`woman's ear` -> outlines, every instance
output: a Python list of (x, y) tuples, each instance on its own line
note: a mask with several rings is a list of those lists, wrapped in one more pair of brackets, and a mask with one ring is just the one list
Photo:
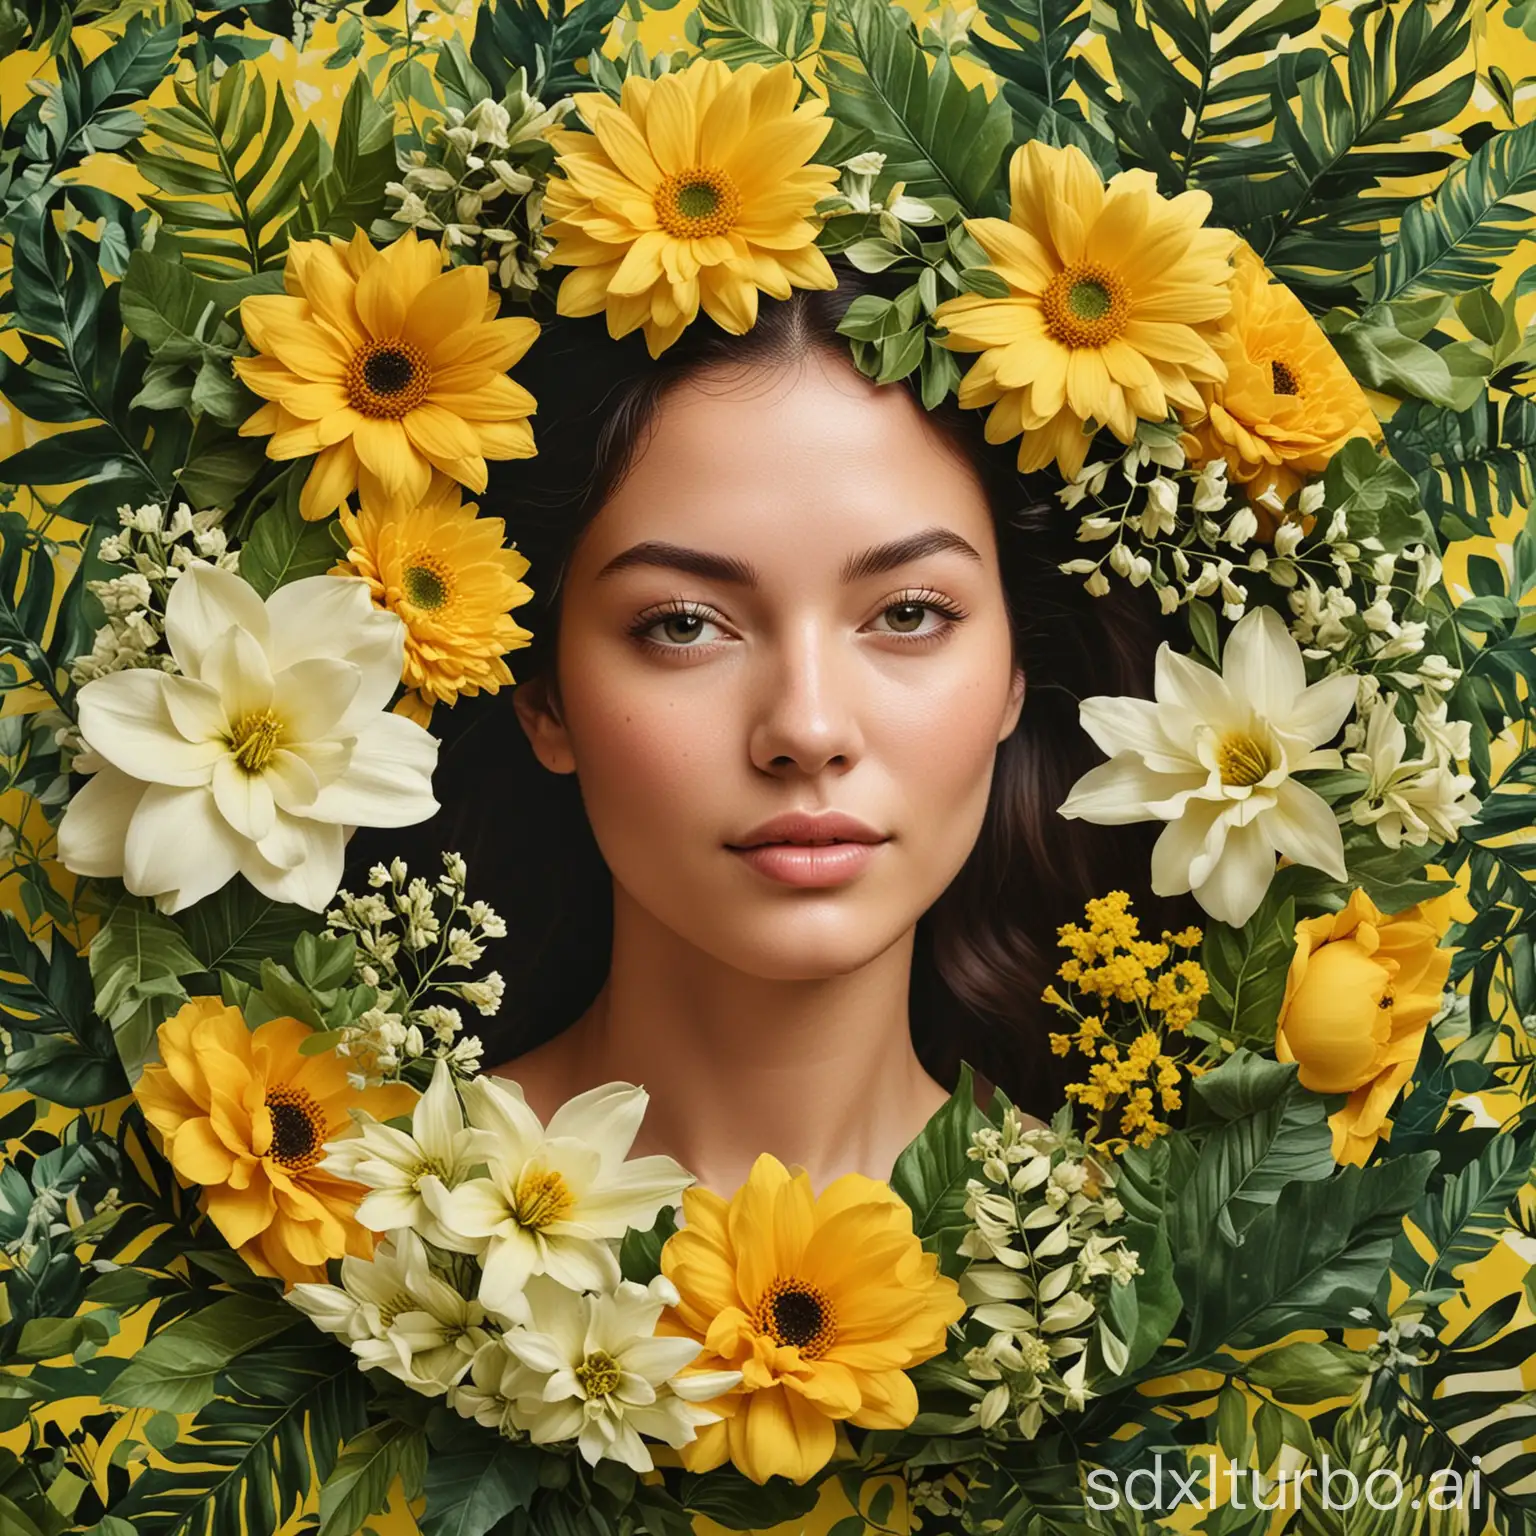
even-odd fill
[(575, 771), (574, 755), (559, 707), (557, 690), (551, 690), (547, 677), (539, 676), (518, 686), (513, 693), (513, 705), (523, 729), (538, 759), (545, 768), (554, 773), (569, 774)]
[(1005, 712), (1003, 725), (998, 738), (999, 743), (1004, 740), (1015, 730), (1020, 717), (1026, 690), (1025, 674), (1023, 668), (1015, 668), (1011, 683), (1008, 704)]

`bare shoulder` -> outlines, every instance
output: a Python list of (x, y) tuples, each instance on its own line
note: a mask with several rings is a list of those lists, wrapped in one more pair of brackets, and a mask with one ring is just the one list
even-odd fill
[(519, 1056), (489, 1069), (487, 1075), (515, 1083), (521, 1091), (525, 1101), (542, 1122), (547, 1123), (559, 1106), (572, 1096), (568, 1088), (568, 1051), (563, 1034)]

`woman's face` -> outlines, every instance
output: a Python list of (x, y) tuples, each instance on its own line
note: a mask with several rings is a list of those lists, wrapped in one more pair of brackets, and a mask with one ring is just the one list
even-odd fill
[[(630, 473), (581, 537), (563, 591), (555, 710), (537, 685), (518, 689), (518, 713), (545, 767), (576, 774), (593, 831), (618, 888), (679, 938), (741, 972), (785, 981), (852, 973), (902, 938), (947, 887), (971, 851), (983, 822), (998, 743), (1014, 729), (1023, 697), (1023, 674), (1014, 671), (991, 515), (979, 482), (937, 437), (905, 389), (874, 386), (837, 359), (816, 354), (795, 364), (719, 372), (670, 391)], [(849, 814), (885, 840), (872, 847), (747, 854), (737, 852), (769, 818), (795, 811)]]

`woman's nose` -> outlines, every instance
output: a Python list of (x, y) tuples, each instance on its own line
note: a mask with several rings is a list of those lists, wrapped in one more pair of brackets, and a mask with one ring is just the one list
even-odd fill
[(854, 658), (845, 655), (810, 623), (766, 653), (753, 684), (749, 750), (754, 765), (770, 773), (792, 768), (813, 774), (832, 764), (847, 768), (857, 761), (862, 749)]

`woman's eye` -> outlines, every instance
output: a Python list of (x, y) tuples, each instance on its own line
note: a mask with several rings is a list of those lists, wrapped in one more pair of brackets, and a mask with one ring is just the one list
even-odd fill
[[(925, 639), (941, 634), (954, 625), (962, 614), (934, 601), (912, 599), (889, 605), (878, 616), (888, 622), (886, 633)], [(924, 618), (931, 614), (936, 622), (924, 627)]]
[(642, 638), (664, 648), (696, 648), (703, 627), (713, 623), (706, 615), (689, 611), (673, 611), (642, 622), (636, 631)]

